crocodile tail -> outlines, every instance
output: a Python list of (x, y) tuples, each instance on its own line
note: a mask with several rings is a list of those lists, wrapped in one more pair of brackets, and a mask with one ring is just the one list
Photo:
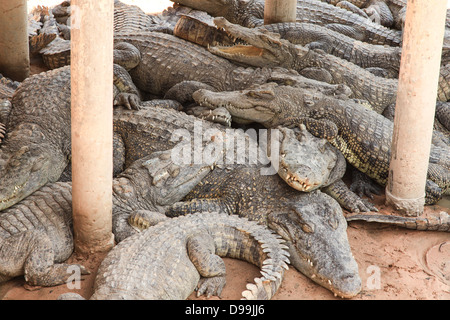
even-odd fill
[(404, 228), (416, 230), (439, 231), (450, 232), (450, 215), (443, 211), (441, 211), (439, 216), (435, 216), (426, 218), (422, 218), (418, 217), (417, 218), (396, 216), (386, 215), (365, 215), (359, 214), (345, 217), (347, 221), (358, 221), (375, 222), (382, 223), (399, 226)]
[(288, 269), (289, 259), (288, 247), (284, 243), (285, 241), (279, 236), (274, 234), (268, 229), (262, 228), (258, 224), (253, 227), (250, 227), (249, 232), (258, 243), (265, 255), (265, 259), (260, 263), (261, 273), (262, 277), (256, 278), (254, 280), (255, 284), (247, 284), (247, 290), (242, 292), (242, 300), (268, 300), (272, 298), (280, 286), (284, 277), (284, 272)]

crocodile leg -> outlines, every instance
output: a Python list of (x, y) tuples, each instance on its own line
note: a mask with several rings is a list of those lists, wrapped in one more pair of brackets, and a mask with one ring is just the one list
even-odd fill
[[(1, 240), (0, 253), (0, 273), (3, 279), (20, 275), (24, 273), (26, 282), (31, 285), (44, 286), (51, 286), (63, 284), (71, 275), (68, 268), (72, 266), (78, 267), (82, 274), (89, 274), (86, 268), (77, 264), (54, 264), (55, 256), (54, 258), (53, 244), (47, 235), (39, 230), (29, 230), (11, 236)], [(14, 259), (21, 255), (24, 259)]]
[(205, 89), (213, 91), (217, 91), (213, 87), (207, 84), (197, 81), (182, 81), (171, 88), (165, 93), (164, 99), (175, 100), (181, 103), (192, 102), (192, 94), (196, 91), (200, 89)]
[(208, 233), (202, 233), (194, 236), (190, 237), (187, 243), (187, 247), (188, 255), (191, 261), (197, 269), (201, 277), (198, 284), (197, 291), (197, 296), (205, 294), (209, 297), (213, 295), (216, 295), (220, 297), (222, 291), (226, 283), (225, 275), (226, 273), (224, 261), (219, 256), (215, 254), (215, 249), (214, 240)]
[(353, 212), (357, 212), (378, 211), (376, 207), (368, 201), (361, 198), (349, 189), (346, 185), (342, 180), (339, 180), (326, 187), (321, 189), (325, 193), (329, 195), (333, 198), (338, 201), (341, 206)]
[(113, 73), (113, 81), (116, 92), (115, 93), (114, 105), (117, 106), (121, 105), (131, 110), (131, 109), (138, 110), (140, 107), (140, 95), (139, 91), (132, 81), (131, 77), (125, 69), (125, 68), (117, 64), (114, 64)]
[(134, 46), (128, 43), (120, 42), (116, 44), (115, 43), (113, 57), (115, 63), (119, 64), (127, 70), (129, 70), (137, 66), (141, 60), (141, 55), (139, 50)]
[(415, 218), (399, 216), (383, 215), (360, 214), (348, 216), (346, 218), (347, 221), (361, 221), (383, 223), (403, 227), (408, 229), (419, 230), (441, 231), (446, 232), (450, 232), (450, 216), (446, 213), (443, 210), (438, 217), (433, 217), (423, 218), (419, 217)]

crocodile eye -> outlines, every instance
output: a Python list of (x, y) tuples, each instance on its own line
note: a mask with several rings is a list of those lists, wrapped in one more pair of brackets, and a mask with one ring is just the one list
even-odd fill
[(304, 225), (303, 223), (301, 227), (302, 229), (305, 233), (314, 233), (314, 225), (310, 225), (305, 223)]
[(330, 217), (328, 220), (329, 225), (334, 229), (337, 229), (339, 225), (339, 221), (338, 220), (336, 217)]

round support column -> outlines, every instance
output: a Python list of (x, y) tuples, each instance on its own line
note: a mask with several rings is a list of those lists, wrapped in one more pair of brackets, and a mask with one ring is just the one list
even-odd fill
[(29, 76), (30, 70), (29, 48), (28, 41), (28, 25), (27, 0), (0, 0), (0, 73), (16, 81), (22, 81)]
[(71, 125), (72, 153), (73, 218), (75, 249), (76, 253), (85, 254), (110, 250), (113, 245), (112, 222), (112, 163), (113, 159), (112, 146), (113, 71), (113, 1), (107, 0), (72, 0), (71, 5)]
[(268, 24), (284, 22), (296, 22), (296, 10), (297, 0), (265, 0), (264, 17), (264, 24)]
[(394, 125), (388, 182), (386, 188), (386, 203), (392, 205), (403, 214), (411, 216), (417, 216), (423, 213), (426, 180), (435, 111), (436, 99), (445, 24), (447, 4), (447, 0), (409, 0), (407, 8), (405, 26), (403, 30), (403, 42)]

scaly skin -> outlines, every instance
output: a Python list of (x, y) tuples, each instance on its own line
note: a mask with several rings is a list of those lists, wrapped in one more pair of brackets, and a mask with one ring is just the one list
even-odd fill
[[(51, 286), (64, 283), (72, 273), (68, 272), (70, 265), (62, 263), (73, 253), (72, 216), (72, 199), (70, 182), (59, 182), (46, 185), (19, 203), (3, 211), (0, 216), (0, 281), (5, 281), (16, 276), (25, 275), (25, 279), (29, 285)], [(181, 171), (179, 167), (173, 164), (164, 152), (152, 154), (137, 161), (113, 181), (113, 232), (118, 242), (128, 236), (137, 233), (125, 221), (132, 212), (147, 210), (154, 212), (180, 200), (210, 171), (210, 166), (195, 165), (187, 167)], [(87, 273), (85, 267), (79, 266), (83, 274)]]
[[(94, 293), (89, 299), (94, 300), (107, 300), (112, 299), (139, 300), (144, 299), (161, 300), (186, 299), (198, 285), (198, 295), (205, 293), (208, 297), (212, 295), (220, 295), (225, 283), (226, 272), (224, 262), (220, 257), (230, 257), (247, 261), (261, 268), (262, 277), (255, 279), (256, 284), (246, 285), (250, 289), (243, 292), (244, 299), (269, 299), (275, 294), (283, 279), (284, 272), (288, 267), (288, 254), (282, 240), (264, 227), (242, 218), (215, 213), (199, 213), (188, 216), (164, 220), (136, 235), (128, 238), (112, 249), (101, 263), (94, 285)], [(58, 299), (65, 299), (65, 295)]]
[[(14, 94), (12, 101), (12, 109), (8, 118), (7, 129), (7, 134), (0, 150), (0, 174), (2, 181), (0, 188), (0, 211), (18, 202), (47, 183), (57, 181), (69, 161), (70, 151), (70, 69), (68, 66), (32, 76), (23, 81)], [(116, 98), (124, 104), (129, 104), (129, 97), (136, 97), (136, 91), (129, 93), (116, 89)], [(125, 71), (118, 66), (114, 66), (116, 83), (122, 82), (117, 79), (123, 76)], [(130, 81), (128, 78), (123, 81)]]
[(298, 192), (289, 187), (276, 175), (255, 177), (252, 173), (243, 168), (227, 174), (227, 171), (217, 168), (212, 171), (185, 197), (183, 202), (177, 203), (167, 209), (166, 215), (176, 216), (205, 211), (214, 212), (218, 211), (227, 214), (235, 214), (256, 221), (271, 228), (284, 238), (289, 248), (291, 264), (298, 270), (315, 282), (342, 297), (350, 298), (358, 293), (361, 285), (354, 259), (351, 253), (346, 234), (346, 224), (339, 204), (330, 197), (318, 190), (307, 193)]
[[(258, 27), (279, 34), (282, 39), (286, 39), (292, 43), (321, 49), (328, 53), (349, 61), (363, 68), (369, 68), (373, 67), (386, 69), (391, 77), (398, 77), (401, 54), (401, 48), (375, 45), (359, 41), (335, 31), (329, 29), (325, 27), (308, 23), (288, 22), (271, 24)], [(213, 18), (209, 16), (201, 18), (200, 17), (182, 16), (175, 27), (173, 34), (178, 37), (187, 40), (205, 47), (217, 45), (231, 45), (236, 44), (232, 37), (222, 30), (215, 27), (213, 23)]]
[(401, 48), (397, 47), (391, 47), (371, 44), (359, 41), (329, 29), (321, 26), (305, 23), (279, 23), (260, 27), (269, 31), (280, 34), (281, 38), (289, 41), (292, 43), (304, 46), (308, 45), (311, 49), (313, 44), (315, 48), (319, 48), (323, 50), (327, 53), (341, 58), (353, 63), (363, 68), (369, 68), (373, 67), (382, 68), (388, 70), (392, 77), (398, 77), (399, 67), (400, 69)]
[[(13, 98), (14, 109), (9, 117), (8, 135), (0, 151), (0, 169), (2, 173), (2, 183), (0, 187), (0, 210), (7, 208), (47, 183), (57, 181), (68, 163), (70, 155), (70, 67), (59, 69), (31, 77), (23, 82)], [(177, 141), (170, 140), (177, 129), (190, 134), (194, 132), (195, 119), (202, 128), (225, 132), (225, 128), (195, 118), (174, 110), (148, 108), (140, 113), (130, 112), (121, 109), (114, 112), (114, 174), (120, 172), (136, 160), (152, 152), (166, 150), (176, 145)], [(313, 167), (309, 165), (294, 167), (288, 161), (284, 161), (284, 169), (291, 175), (287, 182), (294, 187), (304, 190), (304, 177), (312, 176), (309, 172), (318, 172), (310, 182), (320, 185), (326, 182), (330, 176), (330, 170), (336, 163), (336, 157), (321, 157), (328, 160), (321, 163), (321, 167)], [(117, 94), (116, 103), (136, 108), (140, 107), (136, 89), (120, 67), (115, 66), (117, 76), (114, 81)], [(283, 144), (287, 150), (295, 149), (296, 139), (284, 139)], [(70, 180), (70, 175), (65, 175), (65, 180)], [(301, 171), (306, 167), (311, 171)], [(301, 164), (296, 161), (295, 165)]]
[(219, 44), (224, 45), (231, 45), (235, 42), (229, 37), (227, 33), (216, 28), (210, 15), (205, 14), (203, 17), (184, 15), (180, 17), (173, 30), (173, 35), (183, 39), (200, 45), (206, 47), (209, 45)]
[(368, 215), (370, 214), (352, 215), (346, 216), (346, 221), (360, 221), (381, 223), (398, 226), (404, 228), (416, 230), (431, 231), (435, 231), (450, 232), (450, 216), (445, 212), (441, 210), (439, 216), (433, 217), (431, 216), (427, 218), (417, 217), (413, 218), (409, 217), (386, 215)]
[[(342, 152), (349, 163), (372, 178), (380, 184), (385, 185), (387, 181), (390, 157), (390, 147), (393, 129), (393, 123), (381, 115), (352, 100), (337, 99), (331, 96), (327, 96), (312, 89), (302, 89), (290, 86), (280, 86), (276, 84), (267, 84), (248, 90), (225, 92), (213, 92), (206, 90), (200, 90), (194, 93), (194, 98), (197, 103), (210, 108), (225, 107), (231, 115), (250, 121), (257, 121), (267, 127), (275, 125), (294, 125), (302, 123), (314, 134), (322, 137), (326, 136), (333, 145)], [(431, 149), (428, 178), (441, 188), (432, 192), (432, 188), (427, 190), (427, 204), (436, 203), (443, 194), (449, 193), (450, 179), (449, 173), (450, 165), (448, 148), (441, 148), (433, 145)], [(329, 134), (336, 133), (335, 137)]]
[[(25, 279), (29, 285), (50, 286), (63, 284), (71, 274), (66, 271), (72, 265), (61, 263), (69, 258), (73, 250), (73, 237), (71, 229), (72, 220), (71, 211), (71, 191), (70, 184), (64, 183), (56, 183), (44, 187), (20, 203), (2, 212), (0, 216), (0, 282), (5, 281), (17, 276), (25, 275)], [(77, 265), (84, 275), (88, 273), (84, 267)]]
[[(236, 45), (232, 47), (215, 46), (208, 49), (213, 53), (237, 62), (255, 66), (265, 65), (273, 67), (277, 66), (295, 70), (301, 73), (311, 69), (316, 72), (319, 68), (319, 74), (315, 76), (319, 80), (334, 84), (339, 83), (345, 84), (352, 90), (354, 98), (368, 101), (373, 109), (381, 114), (387, 106), (395, 104), (398, 84), (397, 80), (378, 77), (354, 64), (319, 50), (311, 50), (299, 45), (292, 44), (288, 41), (281, 39), (279, 35), (259, 29), (250, 29), (230, 23), (223, 18), (215, 18), (214, 22), (219, 28), (223, 28), (232, 36), (243, 40), (250, 45)], [(442, 99), (442, 89), (439, 85), (438, 90), (438, 98)]]
[[(117, 109), (114, 114), (114, 131), (116, 135), (116, 141), (123, 145), (123, 150), (127, 150), (122, 160), (116, 159), (119, 163), (123, 163), (125, 168), (138, 159), (150, 152), (166, 150), (176, 148), (180, 154), (188, 150), (179, 143), (184, 142), (199, 149), (197, 156), (191, 155), (189, 150), (189, 158), (179, 159), (190, 163), (199, 157), (206, 156), (204, 143), (214, 139), (218, 141), (217, 150), (222, 150), (223, 154), (216, 162), (217, 166), (232, 172), (244, 168), (253, 174), (256, 179), (269, 171), (265, 169), (264, 159), (256, 148), (256, 141), (251, 138), (252, 133), (256, 139), (256, 130), (246, 132), (231, 129), (199, 119), (171, 109), (151, 108), (144, 108), (138, 111)], [(298, 132), (285, 128), (279, 128), (279, 161), (278, 174), (288, 185), (297, 190), (304, 191), (310, 191), (332, 184), (341, 178), (345, 170), (345, 165), (340, 158), (338, 153), (329, 146), (325, 140), (314, 138), (305, 129)], [(364, 205), (361, 201), (352, 197), (348, 202), (354, 210), (364, 210)], [(241, 152), (239, 148), (244, 148), (245, 152)]]
[[(183, 81), (190, 81), (217, 90), (232, 90), (245, 88), (254, 83), (265, 83), (269, 78), (272, 72), (267, 69), (255, 69), (238, 67), (225, 59), (215, 56), (203, 48), (171, 35), (155, 32), (144, 32), (131, 34), (116, 34), (115, 39), (116, 45), (125, 43), (133, 46), (137, 49), (136, 56), (129, 68), (130, 75), (138, 88), (151, 94), (159, 96), (166, 94), (168, 90)], [(116, 63), (123, 65), (122, 59), (129, 60), (129, 56), (123, 57), (121, 52), (116, 51), (114, 59)], [(125, 49), (123, 52), (128, 53)]]
[[(358, 40), (375, 44), (395, 46), (400, 46), (402, 37), (400, 31), (388, 29), (356, 14), (335, 6), (315, 0), (297, 0), (297, 22), (303, 22), (326, 26), (333, 30), (338, 31)], [(260, 0), (242, 1), (244, 0), (170, 0), (199, 10), (203, 10), (215, 17), (223, 17), (233, 23), (242, 25), (251, 28), (263, 25), (264, 7), (264, 1)]]

